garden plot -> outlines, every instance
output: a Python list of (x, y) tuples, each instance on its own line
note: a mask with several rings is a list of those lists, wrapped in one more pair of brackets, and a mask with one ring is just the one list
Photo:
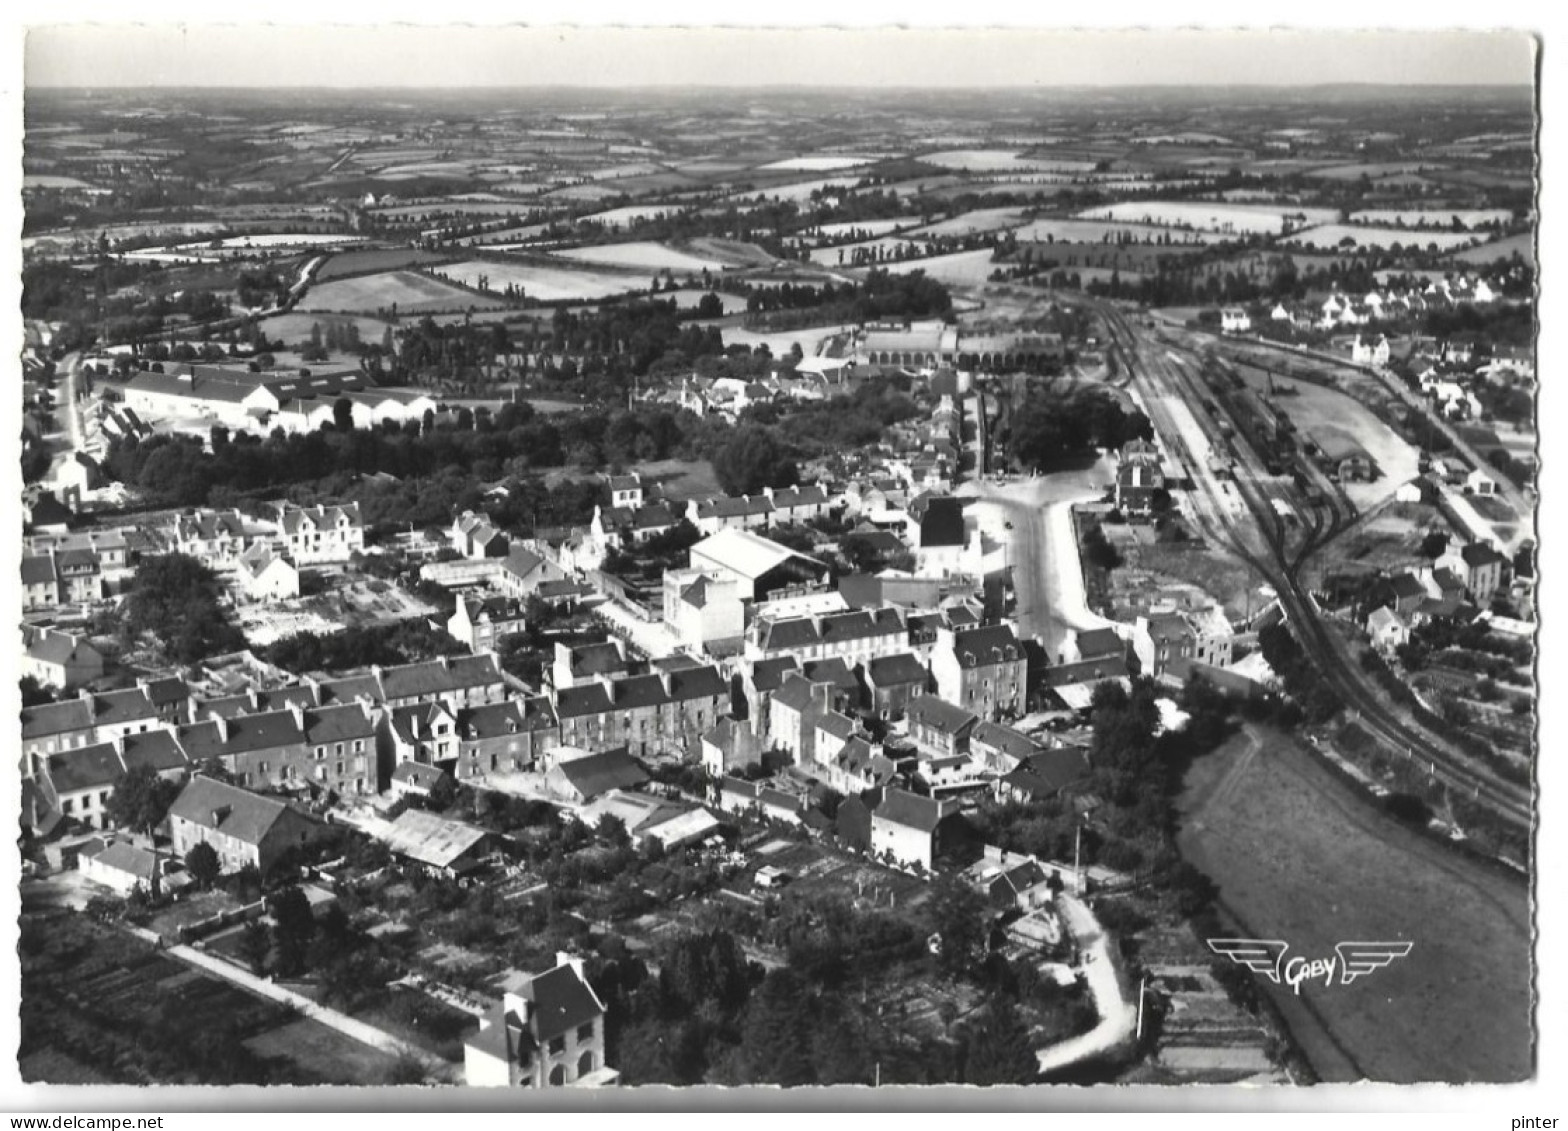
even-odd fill
[(910, 234), (914, 236), (933, 237), (957, 236), (1015, 228), (1024, 222), (1024, 209), (1015, 207), (976, 210), (917, 229)]
[[(337, 280), (312, 286), (295, 309), (302, 311), (376, 312), (396, 306), (402, 314), (444, 310), (498, 307), (505, 304), (469, 292), (427, 275), (404, 271), (397, 271)], [(466, 265), (444, 268), (444, 274), (461, 279), (458, 269)]]
[(1360, 247), (1384, 250), (1398, 246), (1409, 249), (1424, 249), (1432, 247), (1442, 250), (1464, 247), (1477, 243), (1481, 237), (1470, 233), (1413, 230), (1390, 227), (1374, 227), (1334, 223), (1322, 225), (1283, 237), (1283, 242), (1298, 246), (1328, 249), (1351, 244)]
[(718, 271), (732, 264), (716, 256), (702, 257), (677, 250), (666, 245), (650, 241), (631, 242), (563, 249), (552, 253), (555, 257), (592, 264), (636, 269), (699, 272), (703, 270)]
[(1434, 210), (1366, 210), (1352, 213), (1349, 218), (1352, 223), (1376, 225), (1401, 225), (1414, 228), (1438, 228), (1452, 230), (1456, 222), (1464, 228), (1473, 229), (1492, 224), (1506, 224), (1513, 214), (1506, 209)]
[(1120, 203), (1079, 213), (1080, 218), (1129, 222), (1158, 225), (1187, 226), (1235, 234), (1278, 233), (1284, 229), (1286, 217), (1302, 217), (1306, 223), (1317, 224), (1330, 222), (1338, 216), (1337, 209), (1305, 208), (1295, 206), (1228, 203), (1223, 204), (1205, 201), (1149, 202), (1138, 201)]
[(1219, 233), (1113, 221), (1052, 218), (1035, 220), (1014, 231), (1018, 241), (1058, 241), (1096, 243), (1110, 243), (1125, 238), (1137, 243), (1154, 243), (1168, 238), (1172, 244), (1203, 244), (1221, 242), (1227, 238)]
[(643, 274), (632, 274), (588, 268), (574, 269), (564, 265), (559, 267), (530, 263), (514, 263), (473, 260), (447, 265), (439, 270), (443, 276), (475, 287), (481, 275), (487, 277), (492, 290), (503, 290), (510, 284), (521, 288), (528, 299), (543, 302), (598, 299), (648, 289), (649, 279)]

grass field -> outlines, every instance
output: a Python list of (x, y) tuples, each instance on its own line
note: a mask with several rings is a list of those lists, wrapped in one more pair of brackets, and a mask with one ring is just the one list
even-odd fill
[(800, 156), (776, 161), (758, 167), (759, 171), (787, 171), (828, 172), (863, 166), (872, 162), (876, 159), (862, 155), (829, 155)]
[(333, 255), (319, 268), (315, 277), (318, 284), (348, 275), (397, 270), (432, 262), (439, 262), (445, 257), (438, 253), (416, 248), (380, 248), (347, 251)]
[(874, 220), (841, 222), (822, 225), (815, 229), (816, 234), (824, 238), (836, 238), (856, 233), (863, 233), (867, 238), (882, 236), (901, 229), (920, 225), (921, 219), (918, 215)]
[(927, 276), (945, 283), (964, 285), (978, 285), (987, 281), (991, 273), (999, 266), (992, 261), (992, 250), (986, 249), (909, 260), (899, 263), (879, 264), (892, 273), (902, 274), (922, 270)]
[(919, 159), (923, 162), (940, 168), (970, 171), (1004, 171), (1047, 170), (1068, 172), (1093, 170), (1094, 162), (1021, 157), (1016, 151), (999, 149), (957, 149), (921, 155)]
[(1326, 249), (1338, 248), (1343, 240), (1350, 239), (1359, 247), (1385, 249), (1398, 245), (1405, 248), (1426, 248), (1433, 245), (1440, 251), (1474, 244), (1480, 239), (1477, 235), (1461, 232), (1420, 230), (1331, 223), (1297, 232), (1282, 239), (1283, 243), (1299, 246)]
[(524, 290), (528, 299), (545, 302), (564, 300), (589, 300), (648, 289), (650, 278), (643, 273), (632, 274), (595, 269), (586, 265), (577, 270), (564, 263), (559, 268), (533, 263), (493, 262), (474, 260), (444, 266), (439, 270), (453, 279), (473, 284), (483, 275), (490, 280), (492, 288), (501, 289), (513, 283)]
[(320, 325), (324, 334), (329, 324), (342, 325), (351, 322), (357, 325), (362, 342), (379, 344), (386, 328), (390, 323), (371, 318), (347, 315), (289, 313), (262, 320), (258, 325), (269, 338), (281, 340), (287, 345), (298, 346), (309, 341), (312, 325)]
[(1291, 205), (1222, 203), (1203, 201), (1135, 201), (1100, 207), (1079, 213), (1079, 218), (1163, 225), (1188, 225), (1199, 228), (1230, 233), (1279, 233), (1283, 228), (1286, 216), (1305, 216), (1307, 223), (1323, 223), (1336, 219), (1338, 212), (1332, 209), (1308, 208)]
[(1530, 233), (1521, 233), (1492, 242), (1465, 249), (1454, 253), (1447, 257), (1450, 261), (1467, 264), (1488, 264), (1501, 260), (1510, 260), (1516, 253), (1527, 265), (1535, 263), (1534, 235)]
[(928, 245), (898, 236), (885, 236), (869, 239), (861, 242), (814, 249), (808, 253), (812, 263), (825, 266), (856, 266), (856, 253), (870, 254), (872, 249), (885, 250), (888, 255), (894, 255), (900, 251), (922, 250)]
[[(427, 311), (465, 309), (471, 305), (482, 310), (504, 306), (500, 301), (488, 299), (422, 274), (405, 271), (397, 271), (337, 280), (312, 286), (295, 309), (302, 312), (316, 311), (371, 312), (397, 307), (400, 315)], [(457, 268), (444, 268), (451, 273)]]
[(560, 250), (553, 253), (554, 257), (590, 264), (644, 270), (669, 270), (681, 272), (719, 271), (730, 264), (718, 257), (699, 257), (653, 241), (632, 241), (623, 243), (589, 246)]
[(1498, 1082), (1524, 1080), (1531, 1072), (1531, 920), (1527, 886), (1391, 820), (1287, 733), (1262, 730), (1238, 736), (1191, 767), (1180, 800), (1179, 851), (1214, 880), (1232, 927), (1244, 937), (1285, 939), (1296, 957), (1333, 957), (1336, 943), (1347, 940), (1411, 940), (1411, 955), (1350, 985), (1314, 983), (1299, 997), (1258, 977), (1258, 985), (1279, 1008), (1310, 1062), (1324, 1080)]
[(996, 231), (1019, 226), (1023, 221), (1023, 208), (997, 208), (975, 210), (914, 230), (910, 235), (921, 236), (959, 236), (979, 232)]
[(1201, 244), (1218, 242), (1226, 238), (1218, 233), (1196, 230), (1187, 230), (1158, 225), (1099, 220), (1050, 218), (1036, 220), (1016, 230), (1018, 241), (1056, 241), (1106, 243), (1125, 237), (1140, 243), (1153, 243), (1168, 236), (1173, 244)]

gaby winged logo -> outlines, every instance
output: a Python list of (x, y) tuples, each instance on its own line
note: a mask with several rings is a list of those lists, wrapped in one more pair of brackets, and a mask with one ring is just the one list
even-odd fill
[(1412, 941), (1343, 941), (1335, 945), (1335, 957), (1308, 960), (1300, 956), (1285, 959), (1290, 944), (1282, 940), (1264, 939), (1219, 938), (1206, 940), (1211, 950), (1270, 979), (1273, 983), (1287, 985), (1299, 996), (1303, 983), (1321, 976), (1325, 987), (1333, 985), (1336, 972), (1340, 977), (1340, 985), (1349, 985), (1357, 979), (1374, 972), (1409, 954), (1413, 946)]

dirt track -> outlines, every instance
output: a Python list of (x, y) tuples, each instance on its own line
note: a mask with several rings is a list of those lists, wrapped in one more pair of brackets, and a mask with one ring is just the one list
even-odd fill
[(1218, 883), (1223, 908), (1241, 936), (1286, 940), (1292, 957), (1332, 957), (1336, 943), (1351, 940), (1412, 940), (1411, 955), (1349, 985), (1316, 982), (1298, 996), (1259, 977), (1308, 1059), (1324, 1080), (1499, 1082), (1526, 1079), (1532, 1068), (1530, 903), (1525, 884), (1394, 822), (1319, 762), (1307, 748), (1281, 733), (1257, 728), (1196, 763), (1187, 776), (1178, 843), (1184, 855)]

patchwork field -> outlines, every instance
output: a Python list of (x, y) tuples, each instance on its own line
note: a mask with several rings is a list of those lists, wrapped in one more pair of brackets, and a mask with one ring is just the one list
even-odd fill
[(1046, 218), (1033, 221), (1016, 230), (1016, 238), (1021, 241), (1055, 241), (1111, 243), (1121, 239), (1150, 244), (1168, 239), (1173, 244), (1203, 244), (1223, 241), (1226, 237), (1218, 233), (1198, 230), (1187, 230), (1165, 226), (1101, 220)]
[(351, 322), (357, 327), (361, 340), (367, 343), (379, 343), (390, 323), (371, 318), (350, 315), (308, 314), (295, 312), (275, 316), (261, 321), (258, 326), (269, 338), (282, 341), (289, 345), (300, 345), (309, 341), (312, 325), (319, 325), (325, 334), (328, 324), (344, 325)]
[(315, 277), (318, 284), (343, 276), (401, 269), (439, 261), (446, 257), (438, 253), (417, 248), (385, 248), (356, 250), (334, 254), (318, 269)]
[(892, 273), (903, 274), (921, 270), (930, 277), (946, 283), (961, 285), (977, 285), (986, 281), (999, 265), (992, 260), (992, 249), (986, 249), (879, 264)]
[(1491, 224), (1504, 224), (1510, 220), (1512, 213), (1506, 209), (1434, 210), (1367, 210), (1350, 213), (1350, 222), (1377, 225), (1403, 225), (1407, 227), (1452, 229), (1456, 221), (1465, 228), (1472, 229)]
[(1282, 242), (1298, 246), (1328, 249), (1339, 247), (1347, 240), (1359, 247), (1385, 249), (1395, 247), (1435, 247), (1440, 250), (1467, 246), (1478, 242), (1479, 237), (1473, 234), (1448, 231), (1411, 230), (1392, 227), (1376, 227), (1331, 223), (1298, 232), (1283, 238)]
[(865, 257), (868, 262), (881, 262), (881, 257), (887, 257), (891, 262), (899, 253), (910, 254), (920, 254), (928, 245), (900, 237), (890, 236), (854, 243), (814, 249), (809, 252), (810, 262), (821, 265), (852, 267), (857, 265), (857, 257)]
[(514, 284), (525, 292), (527, 299), (544, 302), (597, 299), (649, 289), (649, 278), (643, 273), (633, 274), (589, 268), (573, 269), (564, 265), (558, 268), (541, 264), (471, 260), (443, 266), (440, 271), (443, 276), (471, 285), (477, 285), (480, 275), (488, 277), (492, 289), (501, 289)]
[(1024, 209), (1018, 208), (977, 209), (915, 230), (909, 234), (916, 236), (959, 236), (973, 233), (994, 231), (1017, 227), (1023, 223)]
[(860, 167), (874, 162), (877, 158), (863, 155), (828, 155), (801, 156), (775, 161), (758, 167), (759, 171), (804, 171), (808, 172), (829, 171)]
[(591, 222), (601, 224), (607, 227), (623, 226), (642, 221), (671, 215), (679, 211), (679, 207), (664, 205), (646, 205), (642, 206), (628, 206), (595, 213), (579, 218), (579, 223)]
[[(329, 281), (312, 286), (297, 306), (298, 311), (337, 311), (349, 313), (389, 310), (395, 305), (401, 314), (441, 310), (464, 309), (470, 306), (487, 309), (504, 305), (498, 301), (487, 299), (423, 274), (407, 271), (397, 271)], [(454, 273), (465, 264), (442, 269), (448, 273)]]
[(1535, 261), (1535, 236), (1531, 233), (1522, 233), (1453, 253), (1447, 258), (1454, 262), (1470, 264), (1487, 264), (1502, 260), (1511, 260), (1516, 254), (1527, 264), (1533, 265)]
[(1180, 801), (1179, 850), (1217, 883), (1223, 910), (1240, 936), (1287, 940), (1292, 955), (1309, 959), (1332, 956), (1342, 940), (1409, 940), (1414, 944), (1409, 956), (1350, 985), (1309, 983), (1298, 996), (1259, 977), (1258, 986), (1276, 1005), (1320, 1076), (1331, 1083), (1366, 1077), (1374, 1081), (1479, 1083), (1522, 1080), (1531, 1073), (1531, 917), (1528, 886), (1397, 823), (1325, 767), (1290, 734), (1259, 728), (1239, 736), (1191, 766)]
[(651, 241), (634, 241), (623, 243), (590, 246), (559, 250), (552, 253), (554, 257), (591, 264), (647, 270), (697, 272), (704, 270), (718, 271), (732, 265), (718, 257), (701, 257)]
[(1323, 208), (1303, 208), (1297, 206), (1229, 203), (1223, 204), (1204, 201), (1152, 202), (1137, 201), (1120, 203), (1079, 213), (1079, 218), (1163, 225), (1185, 225), (1231, 233), (1278, 233), (1283, 230), (1286, 217), (1303, 217), (1306, 223), (1326, 223), (1337, 218), (1338, 210)]
[(369, 211), (376, 215), (395, 220), (412, 220), (419, 222), (451, 216), (476, 217), (491, 216), (502, 217), (523, 211), (523, 207), (518, 201), (500, 200), (490, 201), (453, 199), (373, 209)]
[(862, 232), (867, 238), (882, 236), (906, 228), (918, 226), (921, 222), (921, 216), (907, 216), (875, 220), (853, 221), (826, 224), (814, 229), (814, 233), (822, 238), (838, 238)]
[(1067, 172), (1093, 170), (1094, 162), (1083, 161), (1027, 158), (1013, 150), (993, 149), (954, 149), (921, 155), (919, 159), (925, 163), (942, 168), (969, 171), (1048, 170)]
[(767, 188), (734, 193), (724, 199), (736, 202), (766, 200), (800, 202), (809, 200), (813, 192), (818, 192), (831, 186), (845, 188), (853, 185), (859, 178), (852, 174), (839, 178), (828, 178), (771, 186)]

